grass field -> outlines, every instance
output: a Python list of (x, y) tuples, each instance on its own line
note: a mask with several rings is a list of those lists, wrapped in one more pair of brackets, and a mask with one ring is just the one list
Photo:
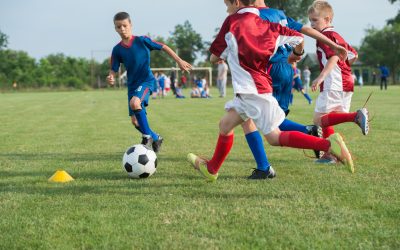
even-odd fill
[[(140, 142), (140, 137), (130, 124), (127, 114), (126, 90), (104, 91), (33, 93), (0, 93), (0, 249), (400, 249), (400, 243), (400, 87), (391, 87), (383, 93), (376, 87), (357, 88), (353, 98), (352, 111), (362, 106), (369, 93), (375, 91), (368, 106), (373, 118), (370, 135), (362, 136), (359, 128), (353, 124), (339, 125), (335, 130), (343, 134), (355, 159), (356, 173), (351, 175), (343, 166), (317, 166), (299, 150), (266, 146), (270, 161), (277, 172), (277, 178), (267, 181), (250, 181), (246, 179), (255, 165), (241, 130), (236, 129), (234, 146), (220, 172), (220, 177), (216, 183), (206, 183), (186, 162), (186, 153), (192, 152), (210, 156), (213, 152), (218, 132), (219, 118), (224, 114), (223, 105), (229, 98), (193, 99), (178, 100), (171, 97), (151, 101), (148, 111), (151, 126), (165, 138), (156, 174), (147, 180), (129, 180), (121, 165), (122, 155), (127, 147)], [(296, 94), (289, 119), (308, 124), (312, 121), (313, 106), (307, 105), (304, 98)], [(64, 184), (51, 183), (46, 180), (58, 169), (64, 169), (74, 177), (75, 181)]]

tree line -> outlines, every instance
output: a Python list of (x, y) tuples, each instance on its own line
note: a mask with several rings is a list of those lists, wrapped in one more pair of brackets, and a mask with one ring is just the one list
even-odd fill
[[(91, 59), (70, 57), (60, 53), (47, 56), (37, 61), (25, 52), (8, 49), (8, 36), (0, 31), (0, 89), (11, 89), (15, 82), (19, 88), (76, 88), (81, 89), (99, 86), (99, 81), (104, 81), (109, 69), (109, 59), (100, 63)], [(394, 82), (396, 82), (396, 73), (400, 66), (400, 26), (400, 10), (396, 17), (388, 20), (386, 26), (379, 30), (375, 28), (368, 28), (359, 50), (362, 63), (375, 67), (377, 64), (386, 65), (390, 68)], [(209, 54), (208, 49), (210, 42), (203, 40), (200, 34), (195, 31), (188, 20), (182, 24), (176, 25), (170, 37), (166, 38), (158, 36), (151, 37), (155, 40), (166, 44), (178, 53), (185, 60), (193, 64), (199, 56), (208, 58)], [(287, 15), (304, 23), (307, 21), (307, 9), (313, 0), (266, 0), (267, 5), (274, 8), (284, 9)], [(151, 67), (170, 67), (174, 65), (173, 60), (164, 53), (157, 53), (156, 57), (151, 55)], [(198, 66), (210, 66), (208, 60), (198, 62)], [(394, 4), (400, 0), (387, 0)], [(217, 34), (218, 28), (214, 32)], [(288, 5), (290, 8), (285, 9)]]

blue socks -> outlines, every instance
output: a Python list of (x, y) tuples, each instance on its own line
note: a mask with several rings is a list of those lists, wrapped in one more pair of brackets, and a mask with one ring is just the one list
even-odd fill
[(139, 110), (135, 110), (134, 113), (139, 125), (139, 128), (136, 128), (144, 135), (150, 135), (154, 141), (157, 141), (158, 139), (158, 135), (151, 130), (148, 123), (147, 116), (145, 110), (141, 109)]
[(307, 134), (308, 132), (308, 131), (305, 125), (300, 124), (287, 119), (285, 119), (279, 127), (280, 130), (283, 131), (298, 131)]
[(248, 144), (251, 150), (255, 160), (257, 164), (257, 168), (258, 170), (267, 171), (269, 170), (270, 165), (267, 158), (266, 152), (265, 152), (263, 143), (262, 138), (257, 130), (246, 135), (245, 136)]
[(306, 93), (304, 93), (304, 96), (307, 100), (310, 105), (312, 102), (312, 98)]

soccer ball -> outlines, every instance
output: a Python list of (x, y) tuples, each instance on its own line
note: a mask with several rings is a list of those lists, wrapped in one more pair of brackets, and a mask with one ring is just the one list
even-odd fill
[(129, 177), (134, 178), (146, 178), (152, 175), (156, 171), (157, 163), (157, 157), (154, 151), (147, 147), (141, 144), (137, 144), (128, 148), (124, 154), (122, 164), (124, 169), (127, 173)]

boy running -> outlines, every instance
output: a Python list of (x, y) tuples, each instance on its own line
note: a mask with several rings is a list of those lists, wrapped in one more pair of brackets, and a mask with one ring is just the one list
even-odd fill
[(132, 123), (135, 127), (142, 135), (142, 144), (152, 148), (155, 152), (159, 152), (163, 138), (152, 130), (149, 125), (145, 107), (148, 106), (149, 97), (153, 91), (153, 86), (156, 81), (150, 69), (150, 50), (164, 50), (170, 57), (174, 59), (181, 69), (187, 71), (193, 67), (190, 64), (183, 60), (173, 51), (166, 45), (156, 42), (145, 36), (132, 36), (132, 24), (129, 14), (125, 12), (119, 12), (114, 17), (115, 30), (120, 36), (122, 40), (112, 49), (111, 64), (111, 69), (107, 78), (108, 82), (113, 85), (115, 81), (115, 75), (118, 71), (121, 63), (123, 63), (127, 71), (128, 103), (129, 114)]
[[(276, 146), (284, 146), (296, 148), (312, 149), (330, 152), (337, 157), (353, 171), (353, 162), (350, 154), (343, 140), (339, 134), (332, 135), (328, 140), (312, 136), (295, 131), (281, 132), (278, 128), (285, 118), (285, 114), (279, 106), (277, 101), (272, 95), (272, 81), (270, 75), (265, 70), (269, 60), (279, 46), (289, 43), (297, 54), (301, 54), (304, 46), (303, 36), (299, 33), (283, 26), (265, 21), (259, 17), (260, 13), (258, 9), (254, 7), (254, 0), (224, 0), (229, 13), (236, 13), (226, 18), (219, 32), (210, 49), (211, 54), (210, 61), (216, 63), (221, 60), (226, 60), (231, 68), (233, 88), (236, 97), (225, 105), (227, 112), (220, 122), (220, 132), (213, 157), (209, 160), (197, 156), (189, 152), (187, 159), (208, 181), (215, 181), (218, 176), (218, 172), (222, 164), (229, 153), (233, 144), (233, 129), (238, 125), (249, 119), (253, 120), (256, 126), (264, 135), (269, 144)], [(275, 177), (275, 172), (270, 166), (267, 173), (269, 179)]]
[[(360, 127), (363, 134), (367, 135), (369, 130), (368, 115), (367, 109), (363, 108), (354, 112), (349, 113), (354, 87), (354, 80), (351, 73), (351, 64), (355, 62), (358, 56), (356, 51), (349, 45), (345, 41), (334, 29), (331, 25), (334, 13), (330, 4), (325, 1), (314, 1), (307, 11), (312, 28), (320, 32), (336, 43), (344, 47), (348, 50), (348, 58), (342, 62), (339, 58), (329, 47), (317, 41), (317, 53), (321, 71), (320, 75), (312, 82), (312, 91), (316, 91), (320, 87), (320, 93), (317, 98), (314, 117), (314, 124), (321, 126), (323, 131), (323, 137), (327, 138), (334, 133), (334, 125), (340, 124), (346, 122), (354, 122)], [(324, 154), (323, 158), (319, 162), (335, 162), (335, 158), (328, 154)]]

